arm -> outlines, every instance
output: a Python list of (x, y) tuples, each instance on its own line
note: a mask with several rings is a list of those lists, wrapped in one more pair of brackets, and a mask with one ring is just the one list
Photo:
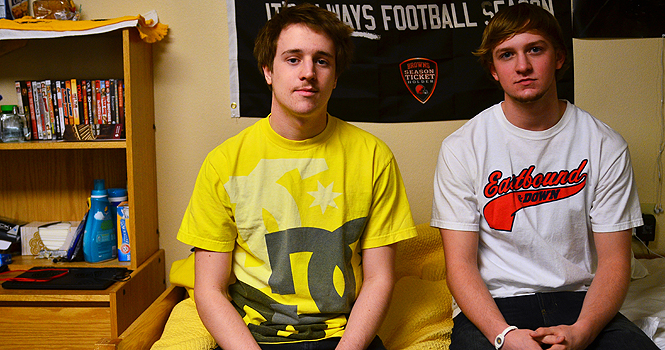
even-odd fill
[(197, 249), (195, 253), (195, 279), (194, 294), (198, 313), (204, 325), (214, 338), (220, 347), (226, 350), (239, 349), (260, 349), (245, 323), (231, 303), (228, 294), (228, 287), (231, 282), (232, 252), (223, 253)]
[[(621, 307), (627, 292), (630, 279), (631, 229), (617, 232), (601, 233), (593, 233), (598, 257), (598, 265), (596, 273), (585, 298), (580, 315), (576, 323), (570, 326), (562, 326), (539, 329), (534, 332), (535, 339), (542, 339), (543, 343), (554, 344), (550, 349), (554, 350), (565, 349), (585, 349), (617, 313)], [(558, 344), (549, 339), (547, 335), (559, 335), (565, 337), (564, 341)]]
[[(493, 346), (496, 336), (509, 326), (500, 312), (479, 272), (477, 264), (478, 236), (477, 232), (447, 230), (441, 228), (446, 264), (446, 277), (449, 288), (456, 301), (466, 317), (481, 331)], [(519, 329), (509, 332), (505, 339), (503, 349), (526, 349), (541, 350), (540, 346), (530, 335), (530, 330)]]
[(390, 302), (394, 285), (394, 265), (395, 249), (394, 245), (373, 248), (362, 250), (363, 260), (363, 285), (351, 312), (346, 329), (336, 349), (365, 349), (375, 337), (388, 309)]

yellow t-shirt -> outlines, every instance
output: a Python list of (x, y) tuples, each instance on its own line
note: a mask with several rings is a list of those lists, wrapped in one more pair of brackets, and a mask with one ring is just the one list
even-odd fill
[(177, 238), (186, 244), (212, 251), (233, 252), (233, 272), (238, 281), (229, 287), (233, 302), (257, 341), (270, 343), (320, 339), (342, 335), (349, 314), (362, 285), (361, 250), (387, 245), (412, 237), (416, 234), (405, 190), (394, 156), (386, 145), (371, 134), (329, 115), (327, 128), (314, 138), (303, 141), (288, 140), (273, 132), (266, 117), (211, 151), (202, 166)]

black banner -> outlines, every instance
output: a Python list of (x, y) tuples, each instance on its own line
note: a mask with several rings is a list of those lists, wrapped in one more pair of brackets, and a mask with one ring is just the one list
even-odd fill
[(601, 5), (595, 0), (574, 0), (573, 29), (575, 38), (659, 38), (665, 35), (665, 3), (661, 0), (605, 0)]
[[(483, 69), (472, 52), (478, 48), (485, 25), (499, 9), (518, 2), (517, 0), (431, 1), (374, 0), (350, 1), (308, 1), (334, 12), (346, 23), (354, 28), (353, 40), (356, 48), (351, 68), (342, 73), (329, 104), (329, 113), (346, 121), (379, 122), (411, 122), (468, 119), (504, 98), (499, 87)], [(271, 94), (252, 54), (254, 41), (259, 29), (282, 6), (281, 2), (262, 2), (242, 0), (228, 0), (231, 72), (232, 114), (236, 117), (266, 117), (270, 111)], [(572, 60), (571, 0), (531, 0), (530, 2), (548, 10), (558, 19), (568, 43), (569, 56)], [(559, 97), (573, 101), (573, 67), (558, 84)]]

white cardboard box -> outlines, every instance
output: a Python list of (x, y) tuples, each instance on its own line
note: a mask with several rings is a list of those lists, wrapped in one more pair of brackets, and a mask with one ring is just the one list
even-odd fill
[[(36, 222), (31, 222), (21, 227), (21, 247), (22, 255), (38, 255), (40, 251), (46, 248), (39, 235), (39, 227), (56, 223), (59, 221), (34, 221)], [(71, 234), (75, 233), (80, 221), (70, 221), (71, 225)]]

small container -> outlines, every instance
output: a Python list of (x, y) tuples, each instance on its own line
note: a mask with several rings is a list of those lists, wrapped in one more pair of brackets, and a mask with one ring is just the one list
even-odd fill
[[(108, 192), (108, 199), (111, 205), (115, 207), (117, 207), (119, 203), (123, 202), (128, 200), (127, 193), (127, 189), (123, 188), (110, 188), (106, 191)], [(115, 212), (115, 208), (112, 208), (112, 211)]]
[(131, 261), (131, 246), (129, 236), (130, 229), (128, 224), (129, 218), (129, 206), (127, 201), (118, 204), (117, 209), (117, 230), (118, 261)]
[[(127, 193), (127, 189), (123, 188), (110, 188), (107, 190), (108, 194), (108, 198), (110, 205), (110, 213), (112, 214), (114, 223), (114, 228), (116, 235), (118, 239), (118, 255), (119, 261), (128, 261), (129, 257), (127, 253), (127, 255), (121, 255), (122, 251), (122, 233), (120, 224), (120, 220), (116, 220), (116, 215), (120, 212), (118, 206), (119, 204), (128, 201)], [(128, 240), (127, 241), (127, 247), (124, 248), (129, 249)], [(121, 260), (126, 258), (128, 260)]]
[(111, 205), (108, 200), (108, 194), (106, 189), (104, 180), (97, 178), (94, 182), (94, 188), (91, 193), (91, 201), (83, 237), (83, 248), (84, 258), (86, 262), (94, 263), (117, 258), (117, 240), (114, 223), (115, 216), (112, 216), (109, 210)]
[(1, 0), (0, 3), (0, 19), (10, 19), (12, 18), (8, 16), (7, 7), (7, 3), (3, 0)]
[(0, 116), (1, 134), (2, 142), (21, 142), (25, 141), (26, 131), (26, 121), (24, 116), (18, 113), (18, 108), (14, 105), (0, 105), (1, 112)]

